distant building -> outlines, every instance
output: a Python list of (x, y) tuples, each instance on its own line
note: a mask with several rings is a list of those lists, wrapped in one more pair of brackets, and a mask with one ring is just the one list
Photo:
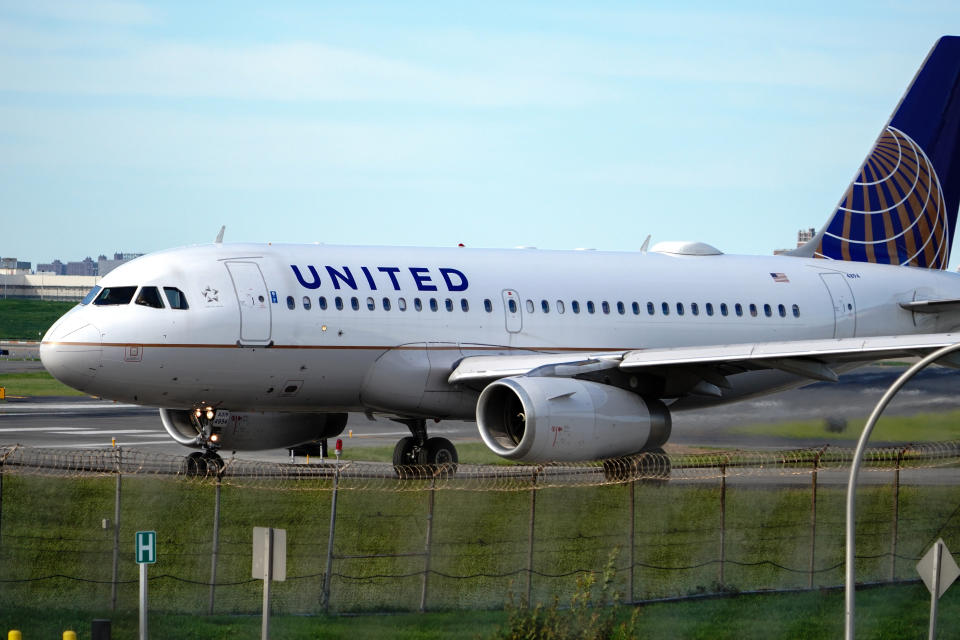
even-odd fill
[[(806, 229), (800, 229), (797, 234), (797, 242), (796, 247), (798, 248), (810, 241), (815, 237), (817, 232), (814, 228), (810, 228)], [(778, 249), (773, 252), (774, 255), (781, 255), (789, 252), (793, 249)]]
[(89, 256), (82, 261), (78, 262), (68, 262), (65, 267), (65, 275), (80, 276), (94, 276), (98, 275), (97, 270), (98, 265)]
[(30, 273), (31, 269), (31, 263), (29, 262), (21, 261), (16, 258), (5, 257), (7, 258), (0, 258), (0, 273), (8, 275), (23, 274)]
[(37, 265), (36, 272), (37, 274), (44, 273), (56, 275), (65, 275), (65, 266), (58, 258), (49, 263), (42, 263)]
[(113, 253), (113, 259), (108, 259), (103, 255), (99, 256), (97, 263), (97, 275), (102, 277), (117, 267), (124, 263), (142, 255), (141, 253)]

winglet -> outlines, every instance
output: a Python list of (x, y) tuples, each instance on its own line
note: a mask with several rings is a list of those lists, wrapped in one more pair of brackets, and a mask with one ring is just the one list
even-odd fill
[(652, 235), (648, 234), (642, 245), (640, 249), (641, 254), (645, 254), (647, 253), (649, 248), (649, 244), (651, 240), (651, 236)]
[(215, 242), (215, 243), (220, 244), (222, 244), (223, 238), (225, 231), (225, 225), (222, 225), (220, 230), (216, 237)]

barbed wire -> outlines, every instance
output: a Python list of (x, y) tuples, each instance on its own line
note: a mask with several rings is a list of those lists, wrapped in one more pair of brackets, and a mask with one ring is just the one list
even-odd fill
[[(59, 477), (129, 475), (147, 475), (199, 483), (214, 483), (247, 488), (330, 491), (336, 483), (341, 490), (420, 491), (435, 489), (474, 491), (517, 491), (563, 487), (587, 487), (635, 482), (697, 481), (748, 476), (793, 476), (848, 469), (855, 453), (851, 447), (826, 446), (776, 451), (743, 450), (674, 454), (646, 453), (594, 462), (487, 465), (474, 464), (405, 466), (395, 467), (388, 463), (346, 461), (305, 464), (264, 462), (237, 457), (225, 458), (222, 466), (204, 461), (188, 461), (185, 457), (125, 448), (65, 449), (2, 445), (0, 449), (0, 468), (6, 473)], [(960, 440), (868, 448), (861, 468), (867, 471), (909, 470), (960, 465)]]

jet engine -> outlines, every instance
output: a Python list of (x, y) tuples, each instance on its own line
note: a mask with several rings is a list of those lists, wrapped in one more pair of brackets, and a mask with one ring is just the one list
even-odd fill
[(642, 450), (661, 447), (669, 437), (671, 429), (670, 413), (659, 400), (646, 400), (631, 392), (605, 384), (569, 378), (516, 376), (500, 379), (487, 386), (480, 395), (477, 407), (477, 420), (480, 433), (487, 446), (501, 457), (521, 461), (586, 461), (633, 454)]
[(202, 408), (194, 410), (160, 409), (161, 420), (166, 431), (177, 442), (186, 446), (208, 448), (221, 448), (232, 451), (289, 448), (336, 436), (343, 432), (348, 418), (347, 413), (287, 413), (233, 412), (221, 409)]

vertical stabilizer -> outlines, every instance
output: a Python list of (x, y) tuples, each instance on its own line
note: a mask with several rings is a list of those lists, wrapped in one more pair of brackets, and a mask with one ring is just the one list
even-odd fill
[(944, 36), (934, 46), (826, 225), (811, 242), (791, 253), (829, 259), (947, 269), (960, 201), (960, 36)]

